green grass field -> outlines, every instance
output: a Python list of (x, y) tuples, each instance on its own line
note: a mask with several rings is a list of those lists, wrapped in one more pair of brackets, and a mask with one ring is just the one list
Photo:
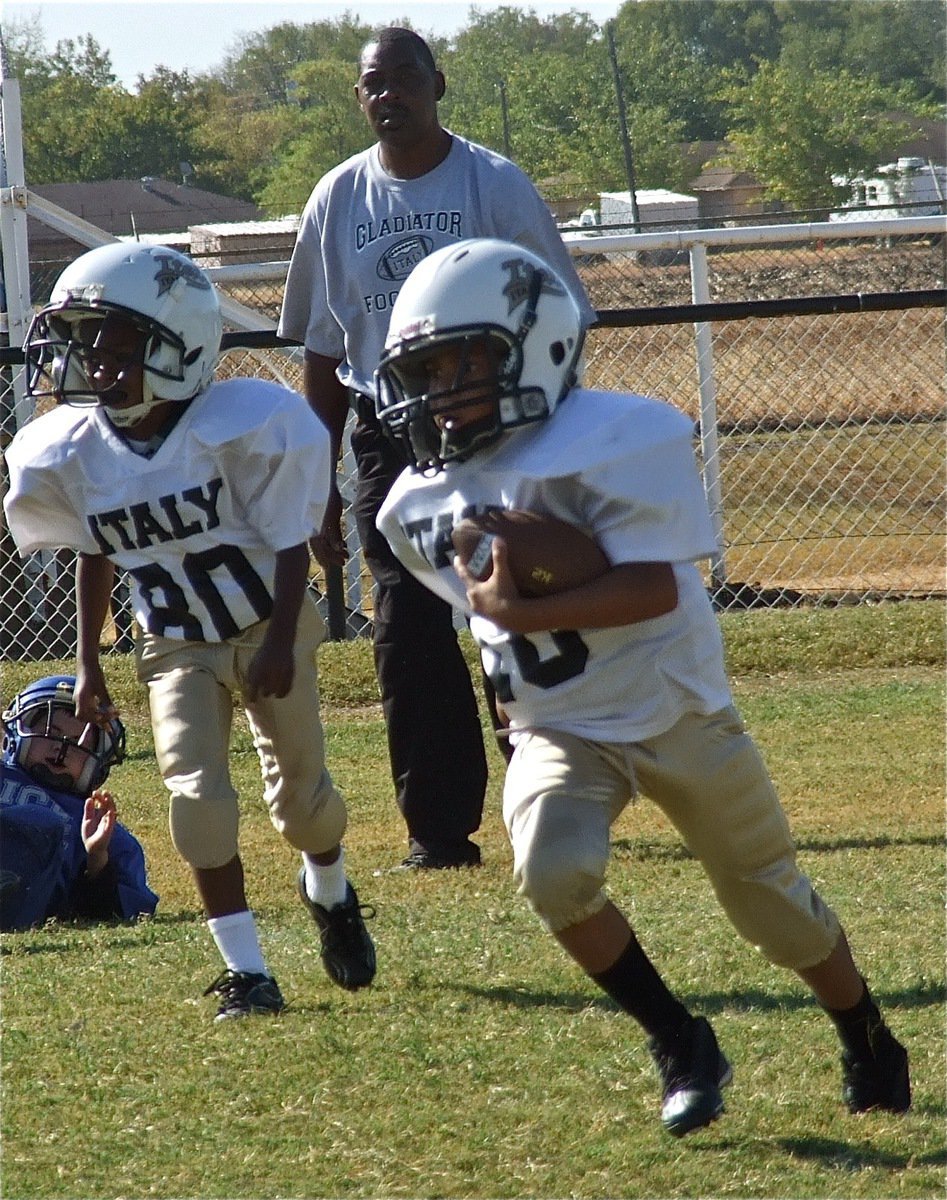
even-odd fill
[[(911, 1114), (847, 1116), (839, 1101), (838, 1049), (832, 1029), (795, 976), (769, 966), (734, 934), (672, 830), (645, 799), (629, 808), (617, 825), (609, 888), (672, 985), (695, 1010), (710, 1016), (736, 1073), (721, 1121), (679, 1142), (661, 1131), (656, 1076), (638, 1030), (572, 966), (511, 889), (509, 851), (498, 813), (502, 768), (494, 750), (480, 870), (420, 875), (389, 872), (403, 854), (403, 827), (394, 806), (368, 644), (328, 644), (320, 657), (329, 764), (350, 806), (347, 862), (362, 899), (375, 905), (379, 972), (374, 988), (353, 996), (334, 987), (321, 970), (313, 929), (294, 892), (296, 861), (263, 815), (254, 753), (242, 720), (235, 727), (232, 761), (242, 807), (242, 850), (264, 947), (291, 1007), (282, 1017), (213, 1025), (214, 1004), (200, 995), (220, 967), (185, 871), (169, 843), (164, 792), (154, 764), (143, 696), (126, 657), (109, 657), (106, 667), (129, 730), (130, 760), (111, 776), (122, 817), (141, 836), (161, 903), (155, 918), (136, 926), (54, 925), (2, 938), (2, 1195), (6, 1197), (246, 1198), (305, 1197), (942, 1197), (945, 1185), (944, 856), (944, 618), (938, 603), (729, 615), (722, 620), (736, 697), (770, 764), (794, 828), (803, 866), (843, 918), (858, 961), (912, 1059), (915, 1101)], [(3, 700), (36, 675), (72, 664), (3, 664)]]

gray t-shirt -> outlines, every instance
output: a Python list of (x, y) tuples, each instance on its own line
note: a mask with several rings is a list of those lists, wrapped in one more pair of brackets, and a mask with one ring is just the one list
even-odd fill
[(332, 169), (318, 182), (304, 210), (288, 274), (278, 335), (301, 342), (312, 352), (342, 361), (338, 373), (342, 383), (370, 397), (374, 392), (373, 375), (382, 354), (392, 306), (405, 279), (416, 264), (433, 251), (470, 237), (496, 237), (516, 242), (547, 260), (575, 295), (589, 324), (595, 315), (551, 215), (529, 178), (512, 162), (482, 146), (453, 134), (450, 151), (442, 163), (422, 177), (406, 180), (392, 178), (381, 166), (377, 144)]

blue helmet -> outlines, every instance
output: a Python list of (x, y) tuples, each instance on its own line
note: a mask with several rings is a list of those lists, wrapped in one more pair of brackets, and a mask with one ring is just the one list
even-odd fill
[[(71, 676), (50, 676), (34, 682), (14, 697), (9, 709), (2, 713), (3, 732), (2, 761), (5, 765), (19, 767), (41, 784), (86, 797), (107, 779), (112, 765), (121, 762), (125, 755), (125, 729), (119, 718), (112, 718), (106, 728), (89, 723), (79, 737), (67, 737), (52, 729), (53, 715), (58, 708), (75, 718), (74, 693), (77, 679)], [(78, 776), (71, 785), (63, 784), (64, 775), (56, 775), (42, 764), (26, 765), (30, 740), (37, 737), (47, 738), (60, 744), (60, 764), (65, 758), (66, 752), (71, 746), (86, 754), (86, 760)]]

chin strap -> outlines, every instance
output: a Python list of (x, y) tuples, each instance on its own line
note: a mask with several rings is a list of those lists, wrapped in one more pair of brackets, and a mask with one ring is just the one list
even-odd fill
[(137, 404), (122, 408), (116, 408), (107, 404), (101, 406), (109, 421), (117, 428), (124, 430), (137, 424), (150, 413), (156, 405), (163, 402), (160, 397), (156, 397), (147, 378), (143, 376), (142, 385), (142, 400)]
[(514, 340), (517, 347), (521, 347), (527, 335), (536, 322), (538, 303), (546, 277), (546, 273), (537, 267), (533, 270), (527, 294), (526, 307)]

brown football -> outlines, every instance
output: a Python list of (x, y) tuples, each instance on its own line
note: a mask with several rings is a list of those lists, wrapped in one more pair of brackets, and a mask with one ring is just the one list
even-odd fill
[(553, 516), (521, 510), (494, 510), (484, 515), (462, 520), (453, 528), (452, 539), (457, 555), (468, 569), (480, 579), (487, 579), (492, 572), (491, 546), (493, 537), (500, 536), (506, 542), (511, 573), (522, 595), (535, 597), (557, 593), (578, 586), (604, 574), (610, 567), (609, 561), (595, 540), (580, 528)]

